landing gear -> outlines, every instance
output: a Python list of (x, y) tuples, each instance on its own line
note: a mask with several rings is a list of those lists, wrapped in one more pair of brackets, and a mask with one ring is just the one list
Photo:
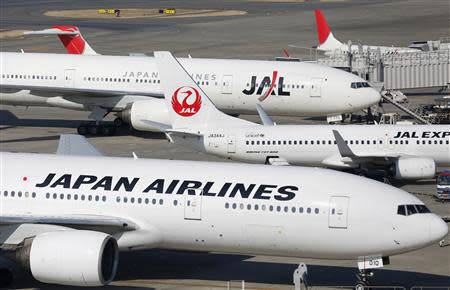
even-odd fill
[(114, 126), (118, 128), (118, 127), (122, 127), (124, 124), (124, 122), (122, 118), (118, 117), (116, 118), (115, 118), (113, 122)]
[(373, 277), (374, 273), (372, 271), (362, 270), (360, 269), (356, 275), (357, 277), (357, 282), (355, 286), (355, 290), (364, 290), (368, 285), (369, 287), (369, 278)]
[(99, 136), (97, 135), (110, 136), (115, 134), (116, 129), (117, 128), (110, 124), (102, 124), (99, 122), (90, 122), (88, 123), (84, 123), (79, 126), (78, 126), (77, 130), (78, 134), (83, 135), (88, 135)]
[(307, 265), (304, 263), (300, 263), (297, 269), (294, 271), (293, 276), (293, 281), (295, 290), (307, 290), (308, 288), (308, 274)]

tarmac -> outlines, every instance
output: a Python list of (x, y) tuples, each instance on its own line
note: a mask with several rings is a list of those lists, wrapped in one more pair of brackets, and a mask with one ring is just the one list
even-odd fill
[[(450, 7), (449, 1), (425, 1), (413, 0), (387, 1), (383, 0), (363, 1), (308, 1), (297, 3), (273, 1), (169, 1), (62, 1), (3, 0), (0, 5), (1, 15), (1, 30), (39, 30), (54, 25), (76, 25), (94, 49), (103, 54), (151, 53), (155, 50), (170, 50), (179, 56), (226, 58), (259, 59), (271, 59), (282, 54), (282, 49), (291, 45), (310, 47), (317, 44), (313, 9), (322, 8), (335, 37), (345, 42), (349, 39), (367, 44), (405, 46), (416, 40), (430, 40), (449, 35), (448, 23)], [(309, 284), (315, 289), (333, 289), (337, 286), (355, 285), (356, 261), (335, 261), (259, 256), (246, 256), (215, 253), (198, 253), (155, 250), (121, 253), (118, 273), (114, 282), (105, 289), (227, 289), (227, 281), (245, 280), (245, 289), (293, 289), (292, 273), (300, 262), (308, 264)], [(80, 122), (87, 120), (87, 112), (50, 108), (0, 106), (0, 151), (55, 153), (59, 134), (75, 133)], [(375, 271), (372, 285), (409, 287), (416, 286), (438, 286), (450, 288), (450, 246), (433, 245), (422, 250), (391, 257), (391, 264)], [(115, 136), (90, 137), (89, 141), (107, 156), (132, 157), (132, 151), (140, 158), (160, 158), (230, 162), (168, 143), (162, 134), (137, 132), (124, 129)], [(91, 19), (66, 19), (43, 16), (46, 11), (55, 10), (117, 8), (167, 8), (167, 4), (174, 8), (243, 10), (247, 15), (223, 17), (181, 18)], [(49, 52), (66, 53), (56, 37), (33, 37), (4, 38), (0, 40), (1, 51)], [(411, 183), (395, 183), (394, 185), (415, 194), (435, 213), (442, 216), (450, 216), (450, 205), (435, 201), (433, 197), (436, 186), (434, 179)], [(70, 287), (44, 285), (33, 280), (28, 274), (21, 272), (10, 289), (75, 289)], [(324, 123), (324, 118), (275, 117), (276, 123)], [(413, 102), (432, 103), (435, 95), (420, 94), (409, 98)], [(309, 51), (288, 48), (293, 56), (308, 57)], [(255, 116), (242, 116), (247, 119), (258, 120)], [(396, 111), (386, 104), (386, 111)], [(235, 281), (232, 289), (240, 289)]]

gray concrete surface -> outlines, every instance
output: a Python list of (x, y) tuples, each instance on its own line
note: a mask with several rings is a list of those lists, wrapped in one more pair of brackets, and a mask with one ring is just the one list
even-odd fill
[[(449, 1), (389, 0), (328, 2), (310, 1), (303, 3), (282, 3), (205, 0), (193, 1), (61, 1), (1, 0), (0, 5), (0, 30), (25, 29), (42, 29), (56, 24), (77, 25), (94, 49), (103, 54), (126, 54), (130, 52), (151, 52), (158, 49), (171, 50), (178, 56), (185, 56), (188, 52), (195, 57), (270, 59), (281, 54), (281, 49), (291, 44), (310, 46), (316, 44), (316, 36), (313, 9), (322, 8), (337, 38), (343, 41), (350, 39), (368, 44), (392, 45), (401, 46), (416, 40), (436, 39), (449, 34)], [(299, 262), (307, 262), (310, 272), (310, 284), (319, 289), (335, 285), (353, 285), (355, 281), (356, 261), (330, 261), (290, 258), (176, 252), (155, 250), (121, 254), (121, 262), (117, 279), (109, 289), (224, 289), (228, 280), (246, 280), (248, 289), (292, 289), (292, 273)], [(55, 151), (59, 133), (75, 133), (79, 123), (87, 118), (87, 113), (50, 108), (22, 108), (2, 106), (0, 110), (0, 151), (39, 152), (51, 153)], [(380, 270), (376, 270), (373, 283), (378, 285), (427, 286), (450, 286), (450, 248), (434, 245), (425, 249), (391, 258), (391, 264)], [(98, 8), (158, 8), (167, 6), (191, 8), (238, 9), (247, 11), (248, 15), (236, 17), (181, 19), (80, 20), (49, 18), (41, 15), (46, 10)], [(205, 160), (229, 162), (168, 143), (162, 135), (123, 131), (116, 137), (89, 137), (92, 143), (108, 156), (131, 156), (131, 151), (143, 158), (160, 158)], [(21, 48), (29, 52), (64, 52), (58, 40), (53, 37), (32, 37), (15, 39), (1, 39), (0, 44), (1, 51), (17, 51)], [(435, 213), (442, 215), (450, 215), (449, 205), (436, 202), (432, 197), (435, 190), (435, 181), (429, 180), (421, 182), (395, 185), (418, 195)], [(29, 275), (24, 274), (12, 285), (12, 289), (32, 288), (45, 289), (74, 289), (69, 287), (49, 286), (35, 282)], [(284, 117), (275, 119), (280, 123), (322, 123), (324, 119)], [(431, 102), (434, 97), (423, 95), (410, 98), (418, 102)], [(290, 49), (292, 54), (302, 54), (299, 50)], [(244, 116), (255, 121), (253, 116)]]

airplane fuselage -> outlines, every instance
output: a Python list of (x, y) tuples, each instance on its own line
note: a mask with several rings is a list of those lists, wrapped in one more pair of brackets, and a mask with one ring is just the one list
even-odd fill
[[(402, 253), (428, 245), (444, 233), (443, 222), (433, 214), (425, 212), (407, 216), (398, 214), (398, 207), (409, 204), (423, 204), (419, 199), (401, 190), (364, 178), (328, 170), (294, 167), (264, 167), (257, 165), (240, 165), (203, 162), (128, 159), (122, 158), (59, 156), (39, 154), (1, 153), (1, 168), (2, 176), (0, 200), (0, 216), (49, 216), (92, 215), (124, 218), (133, 222), (138, 226), (138, 230), (120, 233), (116, 237), (121, 250), (155, 248), (261, 254), (332, 259), (355, 259), (359, 257), (372, 255), (383, 256)], [(21, 228), (17, 228), (14, 234), (0, 237), (1, 245), (13, 244), (22, 239)], [(36, 224), (34, 233), (38, 235), (41, 228)], [(42, 231), (59, 230), (47, 227)], [(436, 222), (439, 226), (430, 228)]]
[(433, 159), (437, 166), (448, 166), (450, 162), (450, 125), (354, 125), (338, 126), (316, 125), (289, 125), (269, 126), (255, 125), (232, 128), (206, 128), (203, 138), (178, 138), (175, 142), (183, 142), (200, 150), (223, 157), (241, 161), (260, 163), (267, 163), (267, 158), (279, 157), (295, 165), (325, 166), (335, 168), (350, 168), (358, 165), (341, 156), (332, 130), (338, 131), (347, 142), (348, 147), (356, 154), (370, 155), (377, 157), (398, 155), (398, 157), (421, 157)]
[[(378, 102), (380, 97), (378, 92), (371, 88), (351, 89), (351, 82), (365, 82), (361, 78), (343, 71), (312, 63), (291, 63), (271, 61), (212, 59), (184, 59), (180, 58), (180, 62), (184, 65), (193, 78), (212, 99), (216, 106), (227, 113), (242, 114), (254, 114), (256, 103), (262, 101), (270, 114), (279, 115), (298, 115), (311, 116), (337, 114), (360, 110)], [(129, 103), (154, 97), (163, 98), (159, 75), (153, 57), (97, 56), (30, 53), (10, 53), (4, 52), (0, 54), (1, 62), (1, 87), (2, 93), (1, 104), (51, 106), (82, 110), (91, 110), (96, 106), (110, 111), (122, 111)]]

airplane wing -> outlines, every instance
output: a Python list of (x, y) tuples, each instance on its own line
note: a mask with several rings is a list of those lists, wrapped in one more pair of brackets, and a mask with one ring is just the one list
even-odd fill
[(137, 225), (133, 222), (122, 218), (97, 215), (60, 215), (56, 216), (22, 215), (11, 215), (7, 216), (3, 215), (0, 218), (0, 225), (34, 224), (40, 224), (57, 225), (71, 227), (96, 228), (100, 227), (110, 228), (121, 231), (129, 231), (138, 229)]
[(389, 152), (377, 153), (359, 153), (357, 154), (353, 152), (347, 144), (344, 139), (337, 130), (332, 130), (341, 156), (345, 158), (349, 158), (353, 161), (363, 162), (367, 162), (371, 160), (380, 159), (395, 159), (409, 157), (416, 157), (416, 156), (404, 154), (404, 153)]
[(135, 92), (108, 90), (102, 90), (89, 88), (89, 89), (74, 88), (54, 87), (47, 86), (45, 87), (21, 85), (2, 84), (2, 89), (7, 89), (20, 91), (21, 90), (30, 90), (30, 93), (34, 95), (46, 97), (51, 97), (60, 96), (65, 98), (94, 97), (109, 97), (129, 95), (138, 96), (163, 98), (165, 96), (161, 93), (151, 93), (142, 91), (140, 92)]
[(85, 137), (79, 135), (69, 134), (62, 134), (60, 137), (58, 146), (56, 154), (61, 155), (72, 155), (95, 156), (103, 156), (103, 154), (99, 151), (91, 144), (87, 140)]

